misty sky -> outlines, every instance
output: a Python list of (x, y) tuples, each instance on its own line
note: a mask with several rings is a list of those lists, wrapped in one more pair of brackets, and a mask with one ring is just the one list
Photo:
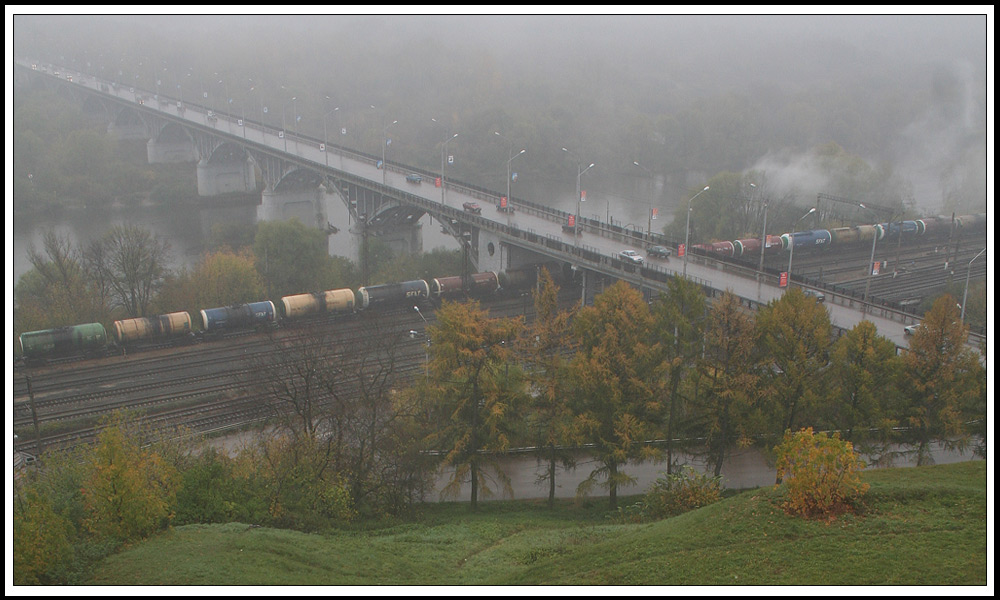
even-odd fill
[[(400, 14), (411, 6), (378, 5), (345, 8), (358, 14), (264, 15), (187, 14), (117, 15), (24, 14), (13, 20), (8, 7), (8, 40), (13, 38), (15, 52), (62, 49), (69, 55), (77, 48), (113, 53), (143, 42), (203, 49), (207, 60), (236, 48), (252, 61), (267, 53), (288, 53), (294, 61), (323, 62), (332, 58), (308, 53), (331, 39), (346, 40), (360, 52), (384, 54), (388, 60), (428, 43), (456, 55), (478, 52), (488, 55), (508, 73), (594, 76), (593, 88), (612, 87), (625, 80), (649, 82), (642, 92), (653, 95), (646, 103), (656, 105), (656, 92), (692, 99), (722, 95), (733, 90), (760, 95), (794, 94), (827, 88), (932, 88), (948, 109), (931, 109), (900, 129), (878, 149), (884, 156), (862, 156), (872, 162), (889, 159), (913, 184), (917, 203), (932, 207), (941, 200), (940, 164), (971, 147), (983, 149), (973, 155), (976, 162), (992, 167), (992, 6), (982, 6), (982, 14), (890, 14), (891, 7), (873, 7), (884, 14), (610, 14), (615, 7), (592, 7), (601, 14), (581, 15), (557, 14), (563, 7), (540, 7), (549, 14), (510, 14), (510, 7), (475, 8), (488, 14)], [(768, 168), (776, 180), (808, 177), (800, 157), (772, 150), (744, 168)], [(176, 12), (176, 7), (148, 7), (150, 11)], [(988, 196), (992, 196), (992, 175), (989, 171)], [(194, 7), (208, 12), (221, 7)], [(679, 6), (678, 11), (705, 10)]]

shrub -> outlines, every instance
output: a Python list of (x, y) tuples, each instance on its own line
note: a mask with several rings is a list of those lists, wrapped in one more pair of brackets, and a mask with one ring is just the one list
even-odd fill
[(663, 518), (680, 514), (718, 501), (721, 496), (721, 477), (707, 475), (685, 465), (681, 468), (680, 472), (661, 475), (652, 485), (643, 500), (645, 516), (651, 519)]
[(859, 498), (868, 490), (869, 485), (861, 483), (859, 473), (865, 466), (855, 453), (850, 442), (840, 440), (838, 433), (829, 438), (825, 433), (814, 434), (811, 427), (795, 433), (786, 431), (782, 444), (776, 447), (778, 477), (785, 487), (786, 497), (784, 507), (787, 512), (813, 518), (831, 518), (851, 509)]

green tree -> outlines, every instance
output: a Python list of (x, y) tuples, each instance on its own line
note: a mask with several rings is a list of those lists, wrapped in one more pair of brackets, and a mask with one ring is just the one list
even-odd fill
[(73, 528), (69, 521), (55, 510), (48, 496), (33, 485), (24, 485), (15, 480), (15, 490), (13, 508), (13, 542), (12, 549), (14, 585), (40, 585), (60, 583), (55, 573), (62, 564), (70, 559), (72, 551)]
[(754, 321), (749, 311), (742, 307), (738, 297), (728, 291), (711, 307), (705, 333), (705, 354), (698, 362), (699, 379), (705, 382), (706, 390), (700, 394), (697, 410), (715, 477), (719, 476), (725, 458), (730, 449), (738, 444), (745, 444), (761, 426), (759, 419), (760, 381)]
[(641, 294), (624, 282), (618, 282), (597, 297), (593, 306), (581, 308), (574, 321), (574, 331), (579, 344), (579, 350), (573, 360), (572, 374), (576, 383), (578, 408), (575, 429), (578, 441), (592, 444), (594, 458), (599, 465), (577, 489), (584, 494), (600, 480), (609, 491), (609, 501), (612, 509), (617, 507), (618, 488), (634, 484), (634, 479), (621, 469), (628, 460), (649, 458), (656, 455), (656, 451), (645, 443), (654, 433), (662, 418), (663, 407), (660, 390), (662, 380), (659, 344), (651, 339), (653, 320), (648, 307)]
[[(831, 390), (832, 396), (830, 421), (842, 434), (843, 440), (858, 443), (864, 443), (876, 439), (887, 441), (898, 421), (898, 378), (901, 361), (897, 358), (895, 344), (890, 340), (878, 334), (877, 329), (871, 321), (863, 320), (835, 342), (831, 354)], [(874, 430), (875, 436), (867, 434), (868, 429)]]
[(961, 323), (959, 310), (953, 297), (946, 295), (936, 301), (910, 340), (909, 350), (903, 357), (905, 391), (909, 399), (909, 407), (906, 417), (914, 442), (918, 466), (931, 462), (930, 445), (934, 440), (942, 442), (947, 446), (964, 445), (968, 440), (968, 432), (964, 424), (980, 397), (985, 374), (977, 353), (966, 345), (968, 329)]
[(700, 285), (685, 278), (673, 277), (668, 282), (668, 292), (657, 297), (651, 307), (654, 323), (654, 337), (659, 340), (666, 374), (664, 392), (667, 406), (665, 427), (667, 474), (672, 474), (674, 441), (682, 432), (682, 424), (685, 418), (683, 409), (685, 404), (681, 385), (703, 348), (705, 322), (708, 309), (706, 299)]
[(579, 305), (568, 311), (558, 311), (558, 289), (547, 269), (543, 267), (539, 272), (537, 289), (533, 293), (536, 317), (530, 327), (526, 328), (521, 347), (531, 388), (531, 404), (529, 414), (528, 434), (536, 447), (540, 448), (540, 455), (547, 465), (546, 472), (540, 479), (549, 481), (548, 505), (554, 506), (556, 482), (556, 468), (559, 463), (568, 468), (574, 464), (572, 454), (565, 450), (566, 443), (570, 438), (573, 416), (568, 378), (569, 363), (563, 353), (572, 349), (572, 333), (569, 322)]
[(427, 328), (430, 341), (430, 375), (425, 392), (431, 423), (437, 423), (427, 441), (435, 448), (445, 452), (444, 463), (456, 469), (444, 493), (455, 495), (467, 475), (471, 483), (471, 507), (476, 511), (480, 494), (488, 495), (493, 493), (486, 480), (486, 469), (494, 473), (506, 492), (510, 493), (509, 478), (495, 459), (510, 448), (520, 429), (526, 394), (517, 369), (511, 366), (512, 343), (516, 340), (523, 326), (520, 319), (491, 319), (476, 301), (461, 303), (444, 301), (436, 313), (437, 322)]
[(88, 470), (83, 489), (84, 500), (87, 516), (84, 523), (87, 530), (100, 538), (109, 538), (124, 542), (143, 538), (168, 525), (172, 517), (172, 507), (179, 484), (178, 471), (150, 446), (137, 421), (131, 420), (123, 413), (115, 413), (98, 436), (97, 444), (87, 462)]
[(330, 283), (328, 275), (333, 267), (333, 260), (328, 254), (326, 232), (320, 229), (307, 227), (295, 218), (291, 220), (259, 223), (253, 245), (257, 268), (264, 280), (268, 297), (273, 297), (324, 290)]
[(831, 324), (825, 306), (808, 297), (799, 288), (791, 288), (759, 311), (756, 321), (761, 351), (770, 363), (767, 372), (766, 384), (769, 388), (768, 397), (771, 407), (771, 421), (775, 427), (772, 433), (777, 436), (786, 430), (794, 430), (812, 424), (817, 417), (821, 401), (824, 397), (831, 342)]

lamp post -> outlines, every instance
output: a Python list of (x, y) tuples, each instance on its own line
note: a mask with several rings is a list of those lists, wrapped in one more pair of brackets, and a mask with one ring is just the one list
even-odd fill
[[(653, 206), (652, 207), (653, 202), (650, 200), (650, 205), (647, 216), (647, 239), (649, 239), (651, 235), (651, 222)], [(634, 160), (633, 163), (635, 166), (639, 167), (648, 173), (652, 177), (650, 178), (655, 178), (655, 176), (651, 170), (645, 167)]]
[(446, 159), (448, 142), (449, 143), (460, 135), (455, 133), (443, 143), (442, 152), (442, 165), (441, 169), (442, 173), (441, 180), (441, 185), (442, 205), (445, 204), (445, 194), (446, 182), (445, 178), (446, 170)]
[(382, 131), (383, 135), (382, 142), (382, 160), (381, 165), (383, 176), (383, 186), (386, 182), (386, 148), (389, 142), (387, 136), (387, 128), (399, 122), (397, 120), (393, 120), (391, 123), (385, 124)]
[(709, 190), (710, 186), (706, 185), (703, 189), (689, 199), (687, 210), (686, 226), (685, 235), (684, 251), (683, 272), (683, 276), (686, 277), (686, 270), (688, 259), (687, 259), (689, 252), (689, 230), (691, 207), (692, 202), (696, 197)]
[[(327, 166), (329, 166), (328, 159), (328, 147), (327, 149), (328, 141), (327, 118), (330, 114), (337, 113), (338, 115), (338, 123), (339, 121), (339, 111), (340, 109), (339, 106), (328, 112), (323, 116), (324, 131), (324, 148), (325, 162)], [(329, 99), (328, 95), (325, 99)], [(341, 156), (341, 164), (342, 162), (342, 154)]]
[(963, 297), (961, 312), (961, 321), (964, 326), (964, 319), (965, 309), (971, 272), (971, 267), (972, 263), (982, 255), (986, 250), (986, 248), (984, 248), (969, 262), (967, 270), (967, 275)]
[(506, 195), (508, 206), (507, 214), (510, 215), (511, 199), (510, 189), (511, 181), (511, 175), (510, 166), (513, 159), (525, 153), (527, 149), (523, 149), (516, 155), (512, 155), (512, 142), (507, 138), (495, 130), (494, 134), (508, 141), (508, 156), (509, 158), (507, 162), (507, 181), (506, 185), (507, 191), (507, 195)]
[[(425, 324), (425, 335), (424, 333), (425, 341), (425, 379), (429, 378), (428, 355), (430, 340), (426, 332), (426, 328), (429, 324), (427, 320), (421, 312), (418, 306), (414, 305), (413, 309), (421, 318)], [(410, 333), (411, 337), (415, 337), (418, 332), (411, 330)]]
[[(862, 308), (863, 310), (863, 315), (867, 315), (869, 311), (867, 301), (868, 303), (869, 291), (874, 269), (874, 257), (877, 239), (878, 239), (878, 230), (873, 227), (873, 240), (870, 258), (868, 265), (868, 270)], [(858, 206), (863, 209), (870, 211), (876, 217), (876, 221), (878, 220), (878, 216), (876, 212), (862, 203), (859, 203)]]
[[(577, 229), (579, 226), (580, 214), (582, 201), (581, 188), (581, 178), (584, 173), (596, 164), (592, 163), (584, 169), (582, 162), (578, 162), (578, 173), (576, 179), (576, 196), (577, 200), (576, 215), (574, 222), (574, 230), (573, 234), (574, 240), (574, 246), (578, 246), (579, 235), (577, 235)], [(562, 150), (575, 157), (575, 155), (566, 148), (562, 146)]]
[(795, 226), (805, 218), (816, 211), (816, 207), (812, 207), (806, 214), (801, 217), (793, 224), (792, 233), (789, 233), (789, 247), (790, 252), (787, 273), (786, 289), (790, 289), (792, 277), (792, 270), (791, 272), (793, 254), (795, 245), (794, 232)]

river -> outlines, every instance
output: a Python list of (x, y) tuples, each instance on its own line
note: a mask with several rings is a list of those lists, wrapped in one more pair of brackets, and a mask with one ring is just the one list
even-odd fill
[[(43, 251), (43, 235), (50, 228), (76, 246), (101, 237), (114, 225), (131, 224), (146, 228), (170, 244), (169, 269), (194, 268), (210, 243), (213, 226), (217, 224), (236, 224), (251, 227), (257, 222), (258, 204), (252, 201), (211, 198), (200, 198), (177, 206), (146, 206), (97, 211), (67, 210), (55, 216), (34, 216), (15, 219), (12, 238), (12, 283), (16, 283), (21, 276), (33, 268), (28, 258), (31, 244), (39, 251)], [(340, 230), (329, 236), (328, 252), (332, 256), (340, 256), (356, 261), (358, 244), (356, 237), (349, 230), (351, 225), (348, 210), (338, 196), (325, 194), (323, 198), (324, 219)], [(421, 219), (423, 248), (426, 252), (439, 247), (458, 248), (457, 241), (440, 231), (440, 227), (426, 215)]]

